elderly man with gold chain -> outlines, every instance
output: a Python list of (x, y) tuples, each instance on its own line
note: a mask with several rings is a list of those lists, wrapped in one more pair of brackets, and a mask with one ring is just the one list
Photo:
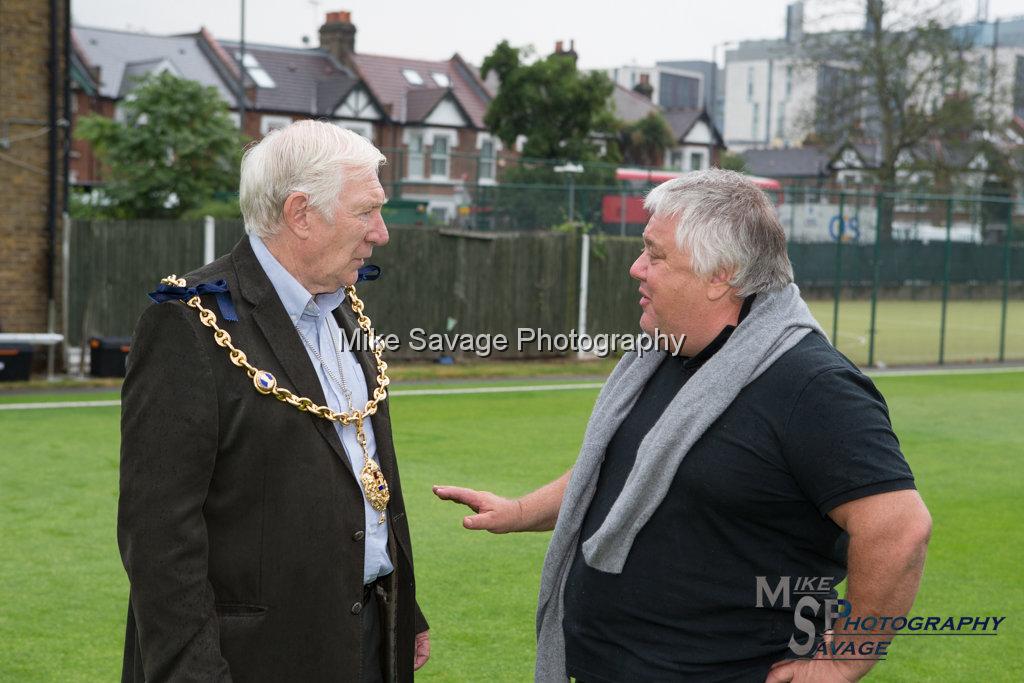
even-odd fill
[(248, 235), (229, 254), (182, 278), (165, 278), (138, 323), (123, 390), (122, 439), (118, 540), (131, 587), (123, 669), (123, 681), (408, 681), (429, 656), (428, 626), (416, 603), (409, 532), (395, 458), (387, 400), (387, 367), (376, 348), (351, 343), (373, 334), (353, 285), (372, 276), (365, 260), (389, 239), (380, 209), (387, 199), (376, 174), (385, 157), (364, 138), (328, 123), (303, 121), (273, 132), (246, 152), (241, 167), (240, 203)]

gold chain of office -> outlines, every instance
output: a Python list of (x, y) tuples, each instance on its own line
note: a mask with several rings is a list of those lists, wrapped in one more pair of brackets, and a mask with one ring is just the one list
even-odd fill
[[(371, 343), (378, 372), (376, 379), (378, 385), (362, 410), (354, 410), (350, 412), (337, 412), (326, 406), (317, 405), (311, 398), (298, 396), (288, 389), (278, 386), (276, 378), (269, 372), (258, 368), (249, 363), (245, 353), (234, 346), (229, 333), (218, 326), (217, 318), (213, 311), (203, 306), (199, 296), (195, 294), (184, 303), (199, 312), (200, 323), (214, 331), (214, 339), (217, 345), (228, 350), (231, 363), (238, 367), (243, 368), (258, 392), (264, 395), (271, 395), (280, 401), (317, 417), (346, 426), (355, 424), (357, 441), (362, 451), (364, 465), (360, 473), (360, 480), (367, 498), (374, 510), (381, 513), (379, 522), (383, 523), (390, 496), (388, 485), (378, 465), (369, 455), (364, 427), (364, 420), (375, 414), (379, 403), (386, 399), (390, 379), (386, 376), (387, 365), (382, 356), (383, 344)], [(357, 295), (354, 286), (346, 286), (345, 291), (360, 328), (373, 343), (374, 335), (370, 319), (363, 313), (364, 305)], [(161, 280), (161, 284), (178, 287), (186, 287), (186, 280), (173, 274)]]

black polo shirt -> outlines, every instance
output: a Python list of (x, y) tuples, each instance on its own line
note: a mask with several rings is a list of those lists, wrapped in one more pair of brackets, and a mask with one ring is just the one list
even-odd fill
[(607, 574), (587, 566), (579, 546), (598, 529), (617, 498), (634, 463), (639, 444), (686, 381), (726, 342), (734, 328), (728, 326), (711, 345), (692, 359), (666, 356), (609, 444), (564, 591), (567, 674), (589, 683), (610, 681), (763, 681), (770, 664), (785, 657), (794, 627), (792, 608), (756, 607), (756, 576), (766, 576), (774, 588), (779, 576), (846, 577), (846, 535), (826, 514), (838, 505), (868, 495), (915, 487), (913, 478), (890, 425), (886, 404), (872, 382), (818, 334), (809, 334), (746, 388), (689, 451), (679, 468), (663, 502), (637, 536), (621, 574)]

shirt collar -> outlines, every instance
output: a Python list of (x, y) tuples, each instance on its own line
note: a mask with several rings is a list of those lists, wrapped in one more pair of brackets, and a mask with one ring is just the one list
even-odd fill
[(258, 261), (274, 287), (287, 313), (295, 325), (303, 315), (318, 318), (331, 312), (341, 304), (345, 297), (345, 287), (333, 292), (313, 295), (301, 285), (289, 271), (285, 269), (267, 247), (261, 238), (254, 235), (249, 235), (250, 244)]
[[(696, 369), (700, 367), (705, 363), (719, 350), (723, 347), (736, 329), (736, 325), (726, 325), (716, 338), (696, 355), (692, 357), (683, 359), (683, 367), (686, 369)], [(737, 325), (742, 322), (749, 313), (756, 294), (751, 294), (744, 299), (738, 318)]]

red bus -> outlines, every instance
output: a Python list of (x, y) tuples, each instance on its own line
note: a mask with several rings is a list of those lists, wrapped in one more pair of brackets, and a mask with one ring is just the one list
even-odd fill
[[(608, 223), (646, 224), (650, 216), (643, 207), (643, 197), (608, 194), (604, 196), (602, 202), (602, 221)], [(618, 168), (616, 172), (616, 180), (635, 184), (639, 186), (659, 184), (682, 176), (686, 172), (665, 170), (651, 170), (628, 168)], [(768, 192), (774, 192), (776, 207), (783, 202), (782, 186), (778, 180), (748, 175), (747, 177), (759, 188)]]

